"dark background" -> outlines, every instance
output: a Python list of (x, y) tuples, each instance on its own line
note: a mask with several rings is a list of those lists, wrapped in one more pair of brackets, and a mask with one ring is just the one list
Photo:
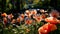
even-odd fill
[[(40, 1), (35, 3), (37, 4), (34, 4), (34, 1), (38, 1), (38, 0), (29, 0), (31, 1), (25, 0), (0, 0), (0, 12), (4, 12), (11, 13), (19, 13), (17, 12), (21, 13), (25, 11), (27, 9), (35, 9), (40, 8), (38, 9), (43, 9), (47, 10), (48, 9), (52, 9), (52, 8), (57, 10), (60, 11), (60, 0), (42, 0), (44, 1), (40, 0), (39, 0)], [(26, 4), (28, 8), (24, 8), (25, 4)], [(32, 5), (29, 5), (30, 4)], [(33, 7), (32, 8), (32, 6), (33, 6)]]

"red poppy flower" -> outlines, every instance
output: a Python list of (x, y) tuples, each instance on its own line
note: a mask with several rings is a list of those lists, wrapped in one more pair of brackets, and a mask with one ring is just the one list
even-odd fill
[(48, 23), (44, 25), (38, 29), (38, 32), (42, 34), (46, 34), (57, 29), (56, 25)]
[(58, 20), (57, 21), (60, 25), (60, 20)]
[(45, 19), (45, 21), (53, 24), (57, 24), (57, 18), (51, 17), (49, 17)]

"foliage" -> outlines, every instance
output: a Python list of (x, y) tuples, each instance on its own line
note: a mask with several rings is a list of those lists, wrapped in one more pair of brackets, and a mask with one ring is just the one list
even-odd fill
[[(43, 25), (45, 24), (42, 22), (38, 23), (34, 23), (29, 25), (25, 24), (22, 25), (22, 24), (19, 26), (15, 25), (14, 27), (11, 23), (10, 25), (6, 27), (1, 27), (4, 25), (0, 23), (0, 27), (1, 25), (0, 29), (0, 33), (2, 34), (2, 30), (3, 32), (3, 34), (38, 34), (38, 28), (42, 26)], [(54, 31), (49, 33), (50, 34), (60, 34), (60, 24), (57, 25), (58, 29)]]

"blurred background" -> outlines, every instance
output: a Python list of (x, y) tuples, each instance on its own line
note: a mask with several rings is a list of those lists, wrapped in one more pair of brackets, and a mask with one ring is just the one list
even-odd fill
[(50, 8), (57, 9), (59, 11), (60, 4), (60, 0), (0, 0), (0, 11), (3, 12), (9, 12), (7, 11), (12, 12), (20, 12), (21, 14), (21, 10), (23, 12), (27, 9), (46, 9), (44, 10), (48, 9), (52, 9)]
[[(32, 20), (35, 22), (37, 20), (33, 18), (33, 17), (36, 17), (37, 19), (40, 20), (40, 18), (39, 17), (36, 17), (36, 16), (40, 16), (44, 18), (49, 17), (51, 13), (50, 12), (51, 12), (51, 9), (54, 9), (55, 11), (57, 10), (57, 11), (60, 11), (60, 0), (0, 0), (0, 34), (26, 34), (26, 33), (28, 34), (38, 34), (38, 31), (37, 31), (39, 27), (40, 27), (45, 24), (45, 22), (44, 19), (42, 19), (41, 23), (32, 23), (32, 25), (26, 25), (24, 20), (26, 19), (27, 20), (28, 19), (28, 21), (27, 22), (29, 22)], [(55, 25), (57, 26), (57, 30), (53, 31), (48, 34), (60, 34), (60, 24)], [(55, 16), (57, 14), (59, 17), (57, 17), (58, 20), (60, 20), (60, 16), (59, 16), (60, 14), (59, 12), (56, 13), (56, 12), (52, 12), (52, 15), (54, 15)], [(30, 9), (39, 9), (39, 10), (37, 10), (37, 13), (36, 13), (36, 10), (34, 10), (34, 12), (30, 11)], [(19, 21), (20, 18), (23, 18), (23, 19), (21, 19), (22, 21), (19, 22), (16, 22)], [(6, 23), (7, 23), (7, 25), (4, 24), (5, 23), (4, 20), (8, 21)], [(34, 15), (33, 14), (31, 15), (31, 13), (34, 13), (35, 12), (36, 14)], [(28, 16), (29, 18), (27, 18), (27, 16), (25, 14), (28, 14)], [(28, 11), (28, 13), (25, 13), (26, 10)], [(5, 19), (4, 19), (4, 17), (2, 17), (2, 16), (6, 16)], [(42, 9), (42, 12), (40, 12), (40, 9)], [(17, 24), (21, 26), (16, 26)], [(37, 13), (41, 13), (41, 14), (37, 14)], [(44, 11), (46, 11), (45, 13)], [(3, 15), (1, 16), (1, 14)], [(6, 14), (8, 14), (6, 15)], [(47, 14), (45, 15), (45, 14)], [(35, 15), (37, 15), (35, 16)], [(10, 17), (8, 18), (8, 17)], [(30, 18), (30, 17), (32, 17)], [(12, 19), (10, 20), (10, 19)], [(52, 20), (52, 21), (54, 21)], [(12, 23), (14, 23), (12, 24)], [(7, 26), (5, 27), (5, 26)], [(30, 12), (29, 12), (30, 11)], [(30, 12), (31, 12), (31, 13)], [(23, 13), (24, 13), (24, 14)], [(53, 13), (54, 13), (54, 14)], [(29, 14), (30, 14), (30, 15)], [(59, 15), (58, 15), (59, 14)], [(31, 15), (31, 16), (30, 16)], [(30, 20), (29, 20), (30, 19)], [(17, 20), (17, 21), (16, 20)], [(22, 24), (21, 24), (22, 23)], [(27, 33), (28, 32), (28, 33)]]

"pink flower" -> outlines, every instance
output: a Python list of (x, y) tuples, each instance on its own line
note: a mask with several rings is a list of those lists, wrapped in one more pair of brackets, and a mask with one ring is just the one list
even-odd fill
[(8, 19), (12, 19), (14, 16), (11, 14), (9, 14), (8, 17)]
[(59, 12), (56, 10), (52, 10), (50, 14), (50, 16), (54, 17), (58, 17), (59, 16)]

